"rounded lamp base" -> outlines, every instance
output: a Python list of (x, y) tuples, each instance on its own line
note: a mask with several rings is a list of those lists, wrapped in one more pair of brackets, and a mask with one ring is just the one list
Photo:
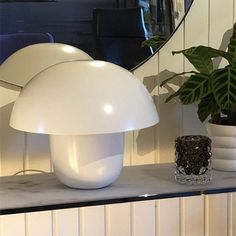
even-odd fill
[(124, 133), (114, 133), (112, 134), (80, 135), (50, 135), (50, 142), (52, 161), (55, 174), (60, 181), (66, 185), (73, 188), (88, 189), (95, 189), (105, 187), (114, 182), (119, 176), (123, 166), (124, 138)]

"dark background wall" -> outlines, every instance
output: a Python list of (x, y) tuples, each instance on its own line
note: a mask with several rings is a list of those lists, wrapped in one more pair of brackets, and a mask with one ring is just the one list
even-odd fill
[(59, 0), (55, 2), (0, 2), (0, 34), (4, 34), (20, 32), (50, 32), (54, 37), (56, 42), (66, 43), (77, 47), (88, 52), (91, 56), (92, 52), (92, 9), (96, 7), (107, 8), (117, 6), (117, 1), (113, 0)]

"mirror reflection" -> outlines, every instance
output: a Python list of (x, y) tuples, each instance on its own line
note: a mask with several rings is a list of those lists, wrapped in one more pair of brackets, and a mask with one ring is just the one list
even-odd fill
[[(46, 40), (72, 45), (83, 50), (95, 59), (109, 61), (130, 70), (154, 53), (160, 47), (179, 24), (191, 4), (192, 0), (57, 0), (0, 0), (0, 54), (2, 57), (0, 63), (4, 61), (7, 56), (17, 50), (17, 47), (21, 47), (20, 42), (14, 43), (14, 48), (9, 51), (9, 40), (5, 35), (12, 34), (44, 33), (46, 32), (50, 34)], [(5, 56), (4, 49), (8, 49)]]

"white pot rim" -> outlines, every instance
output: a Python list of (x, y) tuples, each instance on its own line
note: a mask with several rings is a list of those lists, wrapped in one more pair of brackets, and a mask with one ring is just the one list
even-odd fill
[(236, 137), (236, 126), (230, 125), (224, 125), (214, 124), (208, 121), (206, 125), (207, 131), (209, 136), (216, 137)]
[(207, 124), (214, 126), (227, 127), (236, 127), (236, 125), (230, 125), (216, 124), (211, 122), (211, 120), (209, 120), (208, 119)]
[(215, 169), (225, 171), (236, 171), (236, 160), (229, 160), (217, 159), (213, 159), (212, 162), (212, 167)]

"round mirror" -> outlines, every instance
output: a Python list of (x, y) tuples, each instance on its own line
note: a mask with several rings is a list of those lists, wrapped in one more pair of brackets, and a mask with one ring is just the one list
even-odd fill
[[(193, 0), (88, 0), (0, 0), (0, 35), (19, 33), (30, 33), (49, 32), (53, 37), (55, 42), (64, 43), (74, 46), (83, 50), (95, 59), (109, 61), (119, 65), (129, 70), (133, 68), (152, 55), (167, 39), (177, 27), (185, 15)], [(0, 48), (6, 47), (1, 42), (0, 37)]]

